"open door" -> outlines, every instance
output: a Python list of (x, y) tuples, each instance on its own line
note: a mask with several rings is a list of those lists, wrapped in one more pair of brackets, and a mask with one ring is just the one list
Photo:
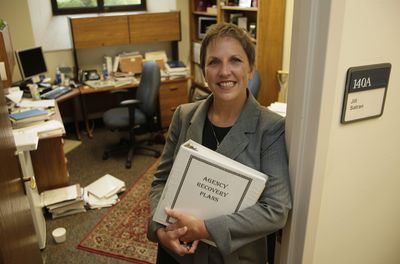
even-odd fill
[(25, 191), (17, 156), (15, 154), (15, 146), (10, 123), (8, 117), (7, 110), (2, 82), (0, 80), (0, 175), (0, 263), (14, 264), (25, 263), (42, 263), (37, 237), (35, 231), (32, 217)]

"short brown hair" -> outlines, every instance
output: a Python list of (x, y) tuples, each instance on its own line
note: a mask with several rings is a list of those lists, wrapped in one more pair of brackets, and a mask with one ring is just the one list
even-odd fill
[(223, 37), (231, 37), (239, 41), (245, 52), (247, 56), (249, 63), (251, 69), (253, 69), (255, 64), (255, 49), (250, 37), (244, 29), (240, 28), (234, 24), (230, 23), (224, 23), (219, 23), (211, 25), (207, 30), (206, 34), (202, 42), (200, 52), (200, 65), (204, 74), (205, 68), (206, 51), (209, 44), (215, 39)]

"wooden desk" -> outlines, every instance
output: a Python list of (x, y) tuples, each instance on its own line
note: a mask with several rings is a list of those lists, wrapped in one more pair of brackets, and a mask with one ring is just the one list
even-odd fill
[(55, 99), (58, 105), (66, 101), (72, 100), (72, 109), (74, 121), (75, 132), (78, 140), (81, 140), (80, 130), (79, 123), (80, 100), (80, 95), (81, 93), (78, 88), (74, 88), (76, 89), (73, 89), (69, 92)]
[[(89, 138), (93, 138), (93, 132), (89, 125), (89, 113), (87, 101), (89, 96), (90, 97), (94, 98), (94, 95), (102, 93), (108, 93), (112, 91), (112, 90), (131, 89), (136, 89), (138, 86), (138, 84), (133, 84), (129, 85), (126, 85), (118, 87), (112, 87), (114, 86), (99, 88), (93, 88), (89, 86), (86, 85), (79, 87), (80, 92), (81, 96), (82, 114), (84, 119), (85, 127), (87, 133)], [(103, 111), (108, 110), (106, 109), (102, 109)]]
[[(172, 116), (177, 106), (184, 103), (188, 103), (188, 82), (189, 78), (184, 77), (184, 78), (175, 79), (171, 80), (162, 80), (161, 82), (159, 99), (160, 117), (160, 124), (162, 128), (167, 128), (171, 122)], [(87, 86), (82, 86), (79, 88), (81, 96), (82, 107), (86, 130), (89, 138), (93, 138), (93, 133), (89, 126), (89, 122), (88, 109), (86, 100), (92, 95), (100, 93), (109, 92), (113, 90), (128, 89), (136, 89), (138, 86), (138, 84), (132, 84), (119, 87), (114, 87), (94, 88)]]
[[(31, 151), (31, 157), (35, 176), (39, 193), (43, 191), (69, 185), (69, 176), (67, 168), (67, 160), (64, 153), (63, 146), (64, 142), (62, 136), (64, 134), (60, 133), (52, 136), (39, 137), (38, 147), (36, 151)], [(61, 116), (57, 105), (56, 103), (55, 114), (50, 118), (62, 122)]]
[[(13, 132), (25, 138), (24, 140), (19, 139), (16, 143), (17, 152), (23, 151), (24, 162), (21, 162), (21, 166), (24, 177), (35, 177), (37, 186), (39, 192), (46, 190), (69, 185), (69, 177), (67, 169), (67, 163), (63, 149), (63, 136), (65, 132), (59, 110), (57, 104), (55, 104), (55, 114), (51, 115), (51, 120), (57, 121), (55, 124), (50, 121), (44, 122), (43, 124), (22, 128)], [(37, 147), (33, 142), (37, 141)], [(27, 138), (30, 142), (26, 142)]]

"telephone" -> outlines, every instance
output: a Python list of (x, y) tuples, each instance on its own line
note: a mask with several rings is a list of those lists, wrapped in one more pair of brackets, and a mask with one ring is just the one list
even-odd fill
[(99, 80), (100, 78), (99, 73), (98, 75), (97, 70), (86, 70), (81, 72), (81, 76), (79, 76), (81, 80), (81, 82), (84, 82), (88, 80)]

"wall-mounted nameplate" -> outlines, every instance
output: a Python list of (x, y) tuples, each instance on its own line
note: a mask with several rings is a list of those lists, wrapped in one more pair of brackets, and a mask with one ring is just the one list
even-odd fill
[(372, 118), (381, 116), (383, 112), (385, 100), (391, 67), (391, 63), (382, 63), (384, 64), (379, 64), (349, 68), (347, 74), (345, 91), (341, 119), (341, 123), (347, 123)]

